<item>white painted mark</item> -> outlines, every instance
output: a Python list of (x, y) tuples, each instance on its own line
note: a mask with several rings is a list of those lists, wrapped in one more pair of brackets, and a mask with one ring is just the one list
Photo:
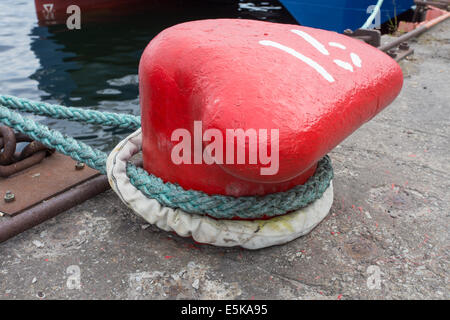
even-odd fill
[(44, 11), (51, 12), (53, 9), (54, 4), (52, 3), (48, 4), (43, 4), (43, 8), (46, 10)]
[(293, 29), (291, 31), (296, 34), (303, 38), (305, 40), (318, 50), (320, 52), (325, 55), (329, 55), (329, 53), (325, 46), (316, 39), (304, 31)]
[(299, 59), (314, 69), (328, 81), (331, 83), (335, 81), (333, 77), (319, 64), (315, 61), (305, 56), (293, 49), (273, 41), (267, 40), (263, 40), (259, 41), (260, 44), (266, 46), (270, 46), (281, 50)]
[(329, 42), (329, 44), (328, 42), (329, 46), (338, 48), (344, 50), (347, 48), (343, 45), (339, 43), (335, 42)]
[(352, 52), (350, 55), (352, 61), (354, 65), (360, 68), (361, 68), (362, 62), (359, 56), (356, 54)]
[(43, 9), (44, 19), (47, 20), (54, 20), (54, 13), (53, 9), (54, 5), (53, 3), (48, 3), (50, 4), (43, 4)]
[(341, 60), (337, 59), (333, 60), (333, 62), (342, 68), (350, 71), (353, 72), (353, 66), (351, 64)]

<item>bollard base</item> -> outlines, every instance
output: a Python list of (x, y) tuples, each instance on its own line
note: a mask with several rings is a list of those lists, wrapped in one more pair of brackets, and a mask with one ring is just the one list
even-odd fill
[(142, 144), (141, 130), (139, 129), (121, 142), (111, 153), (108, 158), (107, 165), (108, 180), (112, 188), (126, 205), (148, 222), (166, 231), (172, 231), (183, 237), (191, 237), (197, 242), (226, 247), (239, 246), (248, 249), (258, 249), (275, 245), (284, 244), (308, 233), (326, 217), (333, 202), (333, 190), (332, 181), (328, 188), (321, 197), (306, 207), (300, 209), (284, 215), (265, 220), (240, 221), (236, 220), (221, 220), (202, 215), (190, 214), (181, 210), (162, 206), (157, 200), (148, 198), (132, 185), (126, 173), (126, 164), (135, 154), (139, 152)]

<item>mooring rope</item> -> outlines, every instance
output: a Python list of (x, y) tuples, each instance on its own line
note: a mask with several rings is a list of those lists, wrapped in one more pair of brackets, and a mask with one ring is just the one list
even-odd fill
[[(209, 195), (201, 191), (183, 189), (181, 186), (163, 180), (130, 163), (127, 166), (127, 174), (132, 184), (149, 198), (156, 199), (161, 205), (194, 214), (208, 215), (220, 219), (226, 219), (237, 217), (248, 219), (256, 219), (264, 216), (271, 217), (303, 208), (322, 196), (333, 178), (333, 171), (330, 158), (326, 156), (319, 161), (315, 174), (305, 184), (296, 186), (284, 192), (274, 193), (262, 196), (248, 196), (238, 197), (219, 195)], [(65, 119), (124, 128), (137, 129), (140, 125), (140, 119), (136, 116), (60, 106), (4, 95), (0, 95), (0, 122), (52, 148), (105, 174), (107, 154), (37, 122), (31, 119), (25, 118), (20, 114), (9, 109), (14, 109), (59, 119)]]
[(141, 125), (140, 118), (132, 115), (103, 112), (80, 108), (59, 106), (41, 102), (37, 102), (12, 96), (0, 95), (0, 105), (4, 106), (24, 112), (28, 112), (38, 115), (50, 117), (56, 119), (64, 119), (92, 124), (96, 124), (117, 127), (123, 129), (130, 129), (137, 130)]

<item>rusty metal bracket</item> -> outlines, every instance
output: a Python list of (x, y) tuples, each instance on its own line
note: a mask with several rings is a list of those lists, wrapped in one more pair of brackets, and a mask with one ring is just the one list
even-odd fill
[[(6, 126), (0, 126), (0, 177), (8, 177), (32, 166), (42, 161), (46, 155), (49, 155), (54, 152), (38, 141), (34, 141), (25, 135), (20, 133), (16, 133), (10, 128)], [(21, 152), (16, 152), (17, 146), (19, 142), (29, 142)]]
[[(394, 40), (386, 44), (381, 45), (381, 38), (380, 33), (376, 30), (371, 30), (359, 29), (354, 32), (348, 29), (344, 31), (345, 35), (359, 39), (377, 47), (380, 50), (388, 54), (398, 62), (404, 58), (412, 54), (415, 51), (409, 47), (407, 41), (422, 34), (434, 26), (447, 19), (450, 18), (450, 13), (442, 10), (435, 9), (441, 11), (441, 14), (429, 21), (420, 23), (417, 28), (398, 37)], [(419, 5), (428, 5), (432, 2), (415, 1)], [(445, 4), (450, 5), (450, 1), (446, 0), (436, 1)]]
[[(101, 176), (99, 172), (73, 160), (69, 157), (58, 153), (20, 133), (15, 133), (10, 127), (0, 126), (0, 242), (5, 240), (42, 222), (108, 189), (109, 185), (106, 176)], [(29, 142), (20, 152), (15, 151), (19, 142)]]
[(344, 31), (345, 35), (361, 40), (375, 47), (376, 47), (385, 52), (398, 62), (409, 55), (413, 54), (414, 50), (410, 48), (408, 44), (405, 42), (400, 43), (393, 46), (388, 47), (384, 48), (381, 46), (381, 34), (378, 30), (370, 29), (372, 30), (366, 29), (358, 29), (354, 31), (348, 29)]
[[(8, 191), (12, 192), (15, 196), (15, 201), (7, 203), (0, 201), (0, 211), (8, 215), (12, 216), (20, 214), (29, 208), (41, 202), (49, 199), (87, 180), (100, 175), (99, 172), (86, 166), (80, 170), (77, 167), (77, 162), (67, 156), (55, 152), (52, 156), (44, 158), (39, 164), (36, 164), (7, 178), (0, 178), (0, 196), (3, 196)], [(31, 157), (18, 162), (17, 165), (32, 158)], [(41, 151), (35, 155), (41, 155), (46, 151)]]
[(381, 42), (381, 35), (380, 31), (373, 29), (358, 29), (354, 31), (350, 30), (351, 29), (346, 29), (343, 34), (363, 41), (375, 47), (379, 47)]
[(35, 226), (91, 198), (96, 195), (101, 193), (109, 189), (109, 184), (106, 176), (101, 175), (88, 180), (46, 201), (41, 202), (21, 213), (12, 217), (7, 216), (3, 217), (0, 217), (0, 242), (6, 241), (14, 236)]
[(408, 43), (407, 42), (403, 42), (396, 48), (389, 49), (387, 52), (387, 54), (391, 56), (392, 58), (398, 62), (399, 61), (414, 53), (414, 49), (410, 48)]
[(44, 159), (46, 155), (46, 151), (41, 151), (39, 152), (34, 154), (22, 160), (6, 166), (0, 166), (0, 177), (5, 178), (17, 173), (30, 167), (39, 163)]

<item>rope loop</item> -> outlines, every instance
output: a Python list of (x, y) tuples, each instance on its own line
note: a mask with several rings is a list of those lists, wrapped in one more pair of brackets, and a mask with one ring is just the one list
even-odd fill
[(321, 197), (329, 186), (333, 176), (333, 170), (329, 156), (326, 156), (319, 161), (315, 174), (303, 185), (298, 185), (284, 192), (273, 193), (261, 196), (248, 196), (238, 197), (219, 195), (209, 195), (201, 191), (191, 190), (186, 190), (177, 184), (165, 183), (159, 178), (153, 175), (149, 174), (143, 169), (130, 164), (127, 167), (127, 174), (132, 184), (149, 198), (155, 199), (160, 203), (165, 206), (173, 208), (179, 208), (186, 212), (196, 214), (208, 215), (218, 219), (229, 219), (235, 217), (247, 219), (253, 219), (265, 217), (271, 217), (284, 214), (305, 207)]
[[(330, 158), (326, 156), (319, 161), (315, 174), (305, 184), (296, 186), (284, 192), (274, 193), (262, 196), (248, 196), (238, 197), (219, 195), (209, 195), (201, 191), (183, 189), (181, 186), (163, 180), (130, 163), (127, 166), (127, 173), (132, 184), (149, 198), (156, 199), (161, 205), (194, 214), (207, 215), (219, 219), (229, 219), (235, 217), (251, 219), (281, 215), (305, 207), (321, 197), (330, 184), (333, 177), (333, 171)], [(136, 116), (54, 105), (4, 95), (0, 95), (0, 122), (59, 152), (87, 165), (105, 174), (107, 154), (86, 144), (47, 127), (21, 115), (11, 109), (32, 113), (58, 119), (65, 119), (94, 124), (98, 124), (122, 128), (136, 129), (140, 127), (140, 119)]]

